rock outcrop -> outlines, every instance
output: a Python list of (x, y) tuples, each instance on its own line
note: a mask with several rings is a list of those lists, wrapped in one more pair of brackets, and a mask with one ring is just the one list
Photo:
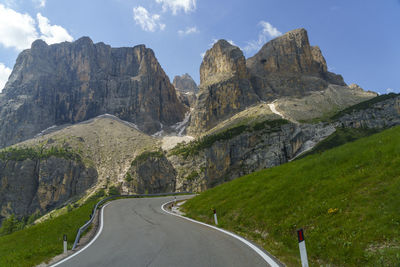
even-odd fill
[(326, 89), (329, 84), (333, 84), (342, 86), (346, 85), (341, 76), (328, 71), (326, 62), (318, 46), (311, 47), (309, 42), (307, 33), (305, 29), (298, 29), (289, 32), (265, 44), (257, 54), (247, 60), (247, 66), (249, 70), (253, 87), (259, 97), (265, 101), (269, 101), (284, 96), (303, 96), (310, 91), (318, 91)]
[(49, 46), (43, 40), (34, 41), (31, 48), (22, 52), (18, 57), (12, 73), (3, 91), (4, 95), (0, 99), (0, 147), (4, 147), (32, 137), (44, 129), (54, 125), (84, 121), (99, 115), (107, 113), (115, 115), (124, 120), (137, 124), (141, 130), (147, 133), (153, 133), (159, 131), (163, 125), (171, 125), (183, 120), (186, 110), (177, 98), (174, 88), (158, 62), (152, 50), (141, 45), (130, 48), (113, 48), (103, 43), (94, 44), (89, 38), (84, 37), (72, 43), (66, 42)]
[(181, 76), (175, 76), (173, 82), (173, 84), (177, 92), (178, 97), (181, 101), (183, 103), (189, 107), (193, 107), (197, 99), (196, 93), (197, 94), (199, 90), (198, 86), (197, 85), (190, 75), (186, 73)]
[(249, 74), (246, 67), (246, 62), (242, 52), (238, 47), (232, 45), (224, 40), (219, 40), (211, 49), (206, 52), (200, 68), (200, 89), (196, 105), (192, 114), (190, 132), (195, 133), (200, 130), (213, 128), (219, 122), (229, 117), (251, 105), (259, 101), (259, 100), (252, 87), (249, 80)]
[(391, 94), (387, 95), (379, 96), (387, 99), (368, 105), (362, 105), (354, 106), (354, 108), (350, 107), (348, 111), (337, 119), (340, 127), (363, 128), (373, 128), (377, 129), (388, 128), (393, 126), (400, 125), (400, 94)]
[(221, 136), (198, 141), (197, 142), (206, 142), (202, 145), (198, 145), (199, 149), (198, 151), (191, 153), (196, 148), (190, 145), (188, 145), (171, 150), (168, 157), (177, 172), (176, 184), (177, 190), (182, 191), (190, 190), (197, 191), (203, 191), (216, 185), (239, 177), (261, 169), (268, 168), (286, 163), (321, 140), (333, 133), (335, 129), (332, 125), (324, 124), (318, 124), (314, 125), (308, 124), (301, 125), (274, 120), (276, 121), (267, 121), (252, 127), (248, 126), (237, 126), (235, 129), (215, 134)]
[(140, 193), (138, 194), (175, 192), (176, 173), (174, 168), (161, 151), (157, 151), (155, 152), (145, 152), (137, 157), (136, 157), (126, 175), (126, 186), (129, 192)]
[(26, 216), (39, 212), (43, 214), (63, 204), (71, 198), (81, 196), (85, 191), (96, 183), (97, 179), (97, 173), (95, 169), (91, 167), (87, 167), (81, 162), (59, 157), (52, 156), (46, 159), (34, 159), (14, 160), (0, 159), (0, 220), (14, 213), (17, 217)]

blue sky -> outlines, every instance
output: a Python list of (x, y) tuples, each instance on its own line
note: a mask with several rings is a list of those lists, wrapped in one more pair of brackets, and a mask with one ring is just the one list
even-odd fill
[(243, 49), (246, 58), (254, 55), (263, 43), (285, 32), (302, 27), (307, 29), (311, 44), (320, 46), (330, 70), (343, 76), (347, 83), (356, 83), (365, 89), (383, 93), (391, 91), (400, 92), (400, 0), (309, 0), (305, 1), (291, 0), (217, 0), (53, 0), (0, 0), (0, 88), (12, 68), (19, 52), (28, 47), (32, 40), (40, 37), (49, 43), (75, 40), (83, 36), (89, 36), (95, 42), (103, 42), (116, 47), (143, 44), (153, 49), (160, 63), (170, 78), (188, 72), (198, 83), (201, 56), (216, 39), (226, 39)]

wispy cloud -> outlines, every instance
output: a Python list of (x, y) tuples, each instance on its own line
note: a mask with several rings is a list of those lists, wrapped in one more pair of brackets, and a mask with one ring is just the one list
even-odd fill
[(140, 6), (133, 8), (133, 13), (135, 22), (145, 31), (153, 32), (158, 29), (163, 30), (165, 29), (166, 25), (160, 22), (160, 15), (158, 14), (150, 14), (144, 7)]
[(184, 30), (179, 30), (178, 33), (181, 37), (182, 36), (188, 35), (200, 32), (198, 31), (197, 27), (193, 26), (195, 27), (188, 27)]
[(245, 52), (249, 53), (251, 52), (258, 51), (262, 46), (264, 44), (269, 40), (273, 38), (275, 38), (283, 34), (278, 30), (278, 29), (268, 22), (264, 21), (260, 21), (258, 25), (262, 27), (257, 40), (248, 41), (246, 46), (243, 48)]
[[(71, 41), (73, 40), (72, 36), (68, 34), (67, 30), (60, 26), (56, 25), (51, 25), (48, 19), (39, 13), (37, 15), (37, 21), (28, 14), (23, 14), (16, 11), (1, 4), (0, 5), (0, 44), (7, 48), (13, 48), (19, 51), (30, 47), (31, 43), (36, 39), (41, 38), (50, 44), (65, 41)], [(39, 29), (35, 28), (38, 23)]]
[(12, 71), (11, 69), (7, 67), (2, 63), (0, 63), (0, 93), (1, 93), (8, 79), (8, 78)]
[(38, 8), (44, 8), (46, 5), (46, 1), (48, 0), (33, 0), (33, 1), (36, 5)]
[(171, 10), (174, 15), (175, 15), (181, 10), (187, 13), (194, 11), (196, 8), (196, 0), (156, 0), (157, 3), (162, 4), (163, 11)]

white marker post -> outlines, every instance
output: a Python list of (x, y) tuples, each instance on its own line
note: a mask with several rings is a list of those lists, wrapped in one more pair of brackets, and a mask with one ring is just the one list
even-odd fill
[(297, 230), (299, 245), (300, 254), (301, 258), (302, 267), (307, 267), (309, 266), (308, 263), (307, 253), (305, 244), (305, 240), (304, 236), (303, 229), (298, 229), (300, 230)]
[(214, 214), (214, 217), (215, 225), (218, 225), (217, 214), (216, 213), (216, 209), (213, 210)]
[(67, 253), (67, 236), (68, 235), (64, 234), (63, 239), (64, 253), (64, 254)]
[(174, 202), (176, 205), (177, 200), (176, 195), (174, 198)]

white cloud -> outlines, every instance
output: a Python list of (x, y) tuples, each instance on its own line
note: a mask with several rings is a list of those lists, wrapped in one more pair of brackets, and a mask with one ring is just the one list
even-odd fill
[[(73, 37), (68, 34), (67, 30), (60, 26), (56, 25), (50, 25), (49, 20), (38, 12), (37, 17), (37, 22), (28, 14), (19, 13), (0, 4), (0, 44), (7, 48), (13, 48), (19, 51), (30, 47), (32, 42), (37, 39), (40, 38), (50, 44), (66, 41), (72, 41)], [(35, 27), (38, 23), (39, 30)]]
[(192, 34), (197, 33), (199, 32), (197, 28), (195, 27), (188, 27), (184, 30), (180, 30), (179, 29), (178, 34), (182, 36)]
[(150, 14), (144, 7), (140, 6), (133, 8), (134, 18), (136, 24), (140, 25), (143, 30), (153, 32), (158, 28), (161, 30), (165, 29), (166, 25), (162, 23), (160, 23), (160, 15), (156, 14)]
[(236, 46), (236, 45), (233, 40), (227, 40), (227, 42), (234, 46)]
[(247, 53), (255, 51), (258, 51), (267, 41), (271, 39), (279, 36), (283, 34), (282, 33), (268, 22), (264, 21), (260, 21), (259, 25), (263, 28), (262, 29), (260, 33), (257, 40), (253, 40), (246, 43), (248, 44), (243, 48)]
[(205, 58), (204, 57), (206, 53), (207, 52), (202, 52), (204, 53), (200, 53), (201, 58)]
[(157, 3), (162, 4), (163, 10), (164, 12), (170, 9), (175, 16), (180, 10), (182, 10), (186, 13), (188, 13), (194, 11), (196, 8), (196, 0), (156, 0)]
[(38, 35), (35, 26), (35, 21), (30, 15), (26, 14), (19, 13), (10, 8), (6, 8), (4, 5), (0, 4), (0, 42), (4, 47), (8, 48), (12, 47), (18, 50), (22, 50), (29, 47), (34, 40), (38, 38)]
[(0, 93), (1, 93), (12, 71), (11, 69), (7, 67), (2, 63), (0, 63)]
[(33, 0), (33, 1), (36, 5), (38, 8), (44, 8), (46, 5), (46, 0)]
[(393, 93), (395, 90), (391, 88), (387, 88), (386, 91), (386, 93)]
[(50, 25), (49, 19), (45, 17), (38, 13), (37, 16), (38, 26), (42, 35), (41, 34), (40, 39), (44, 40), (47, 44), (52, 44), (61, 42), (66, 41), (72, 41), (73, 37), (72, 36), (68, 34), (67, 30), (62, 27), (58, 25)]

